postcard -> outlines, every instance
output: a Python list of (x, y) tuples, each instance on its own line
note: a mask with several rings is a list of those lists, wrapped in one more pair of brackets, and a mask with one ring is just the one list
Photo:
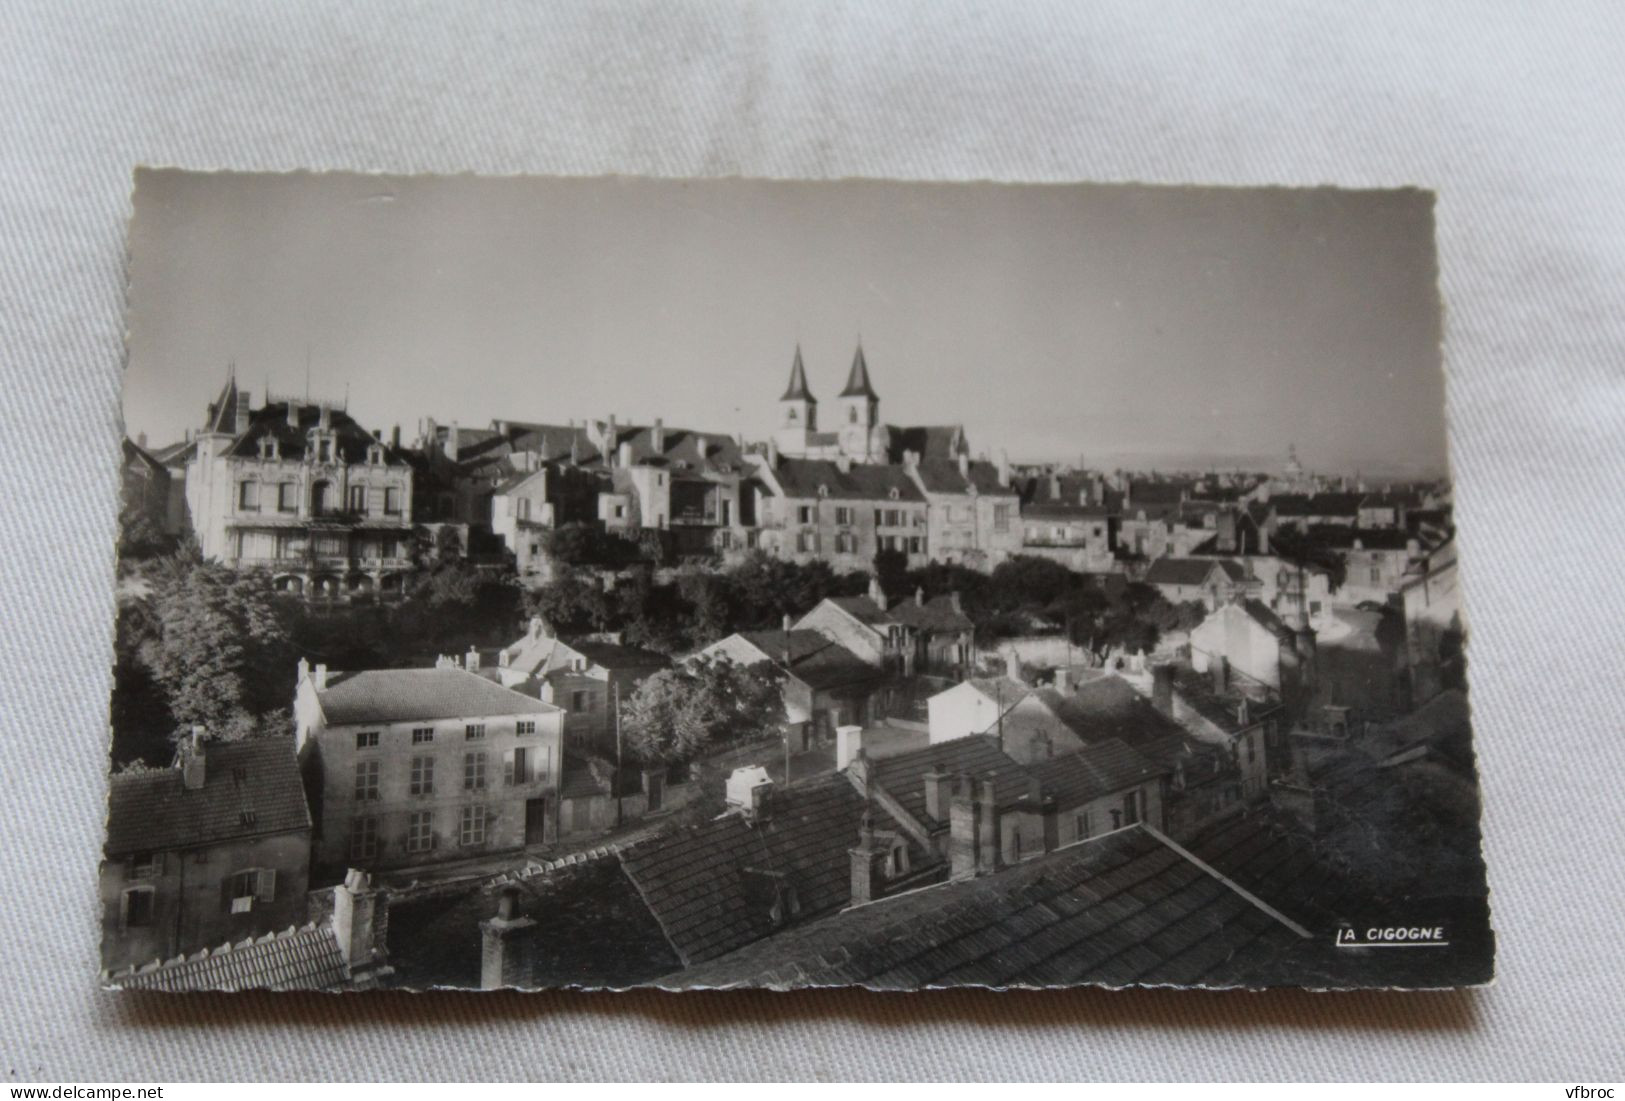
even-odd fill
[(833, 181), (490, 178), (138, 171), (134, 191), (108, 814), (100, 880), (103, 985), (139, 990), (1108, 987), (1440, 988), (1489, 983), (1494, 971), (1447, 445), (1433, 197), (1428, 191)]

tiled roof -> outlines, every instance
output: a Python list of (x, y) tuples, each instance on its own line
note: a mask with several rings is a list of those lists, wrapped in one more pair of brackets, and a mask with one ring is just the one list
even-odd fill
[(1315, 532), (1316, 540), (1328, 546), (1344, 550), (1361, 549), (1365, 550), (1400, 551), (1407, 550), (1412, 537), (1406, 530), (1395, 528), (1360, 529), (1340, 527), (1326, 527)]
[[(738, 632), (739, 636), (765, 654), (799, 680), (815, 689), (832, 689), (879, 679), (883, 674), (850, 650), (816, 631), (809, 630), (770, 630)], [(786, 668), (783, 658), (787, 653), (790, 660)]]
[(957, 461), (938, 459), (921, 461), (916, 467), (919, 477), (928, 493), (963, 494), (974, 488), (979, 495), (994, 495), (1017, 496), (1017, 491), (1013, 486), (1002, 484), (999, 478), (999, 468), (991, 462), (979, 461), (968, 462), (963, 473)]
[[(1027, 986), (1167, 984), (1246, 985), (1302, 981), (1279, 968), (1278, 962), (1306, 944), (1300, 933), (1142, 827), (1132, 827), (1068, 847), (989, 876), (943, 883), (850, 909), (803, 928), (792, 929), (676, 977), (671, 984), (689, 988), (740, 986), (792, 987), (846, 985), (891, 989), (951, 986)], [(1329, 931), (1320, 952), (1333, 953)]]
[(578, 641), (567, 644), (592, 663), (609, 670), (664, 668), (670, 665), (670, 658), (657, 652), (637, 647), (604, 642)]
[(774, 473), (786, 496), (794, 498), (820, 497), (820, 487), (825, 487), (829, 499), (854, 500), (924, 502), (924, 496), (902, 466), (874, 464), (851, 464), (844, 473), (834, 461), (810, 459), (782, 459)]
[(334, 990), (350, 985), (351, 977), (330, 923), (297, 927), (201, 951), (196, 954), (104, 976), (107, 983), (118, 988), (181, 992), (268, 990)]
[(970, 618), (957, 608), (951, 595), (943, 594), (922, 603), (914, 599), (906, 599), (891, 606), (889, 613), (896, 621), (917, 629), (929, 631), (959, 631), (972, 629), (974, 625)]
[(560, 710), (554, 705), (520, 694), (466, 670), (453, 668), (372, 670), (329, 674), (326, 689), (316, 693), (323, 713), (329, 725), (452, 719), (470, 717), (552, 713)]
[(205, 743), (204, 785), (198, 790), (185, 790), (180, 768), (116, 774), (111, 778), (105, 853), (109, 858), (132, 853), (198, 847), (235, 839), (310, 828), (311, 822), (291, 737), (273, 737), (226, 743)]
[(1055, 793), (1062, 806), (1076, 806), (1139, 784), (1170, 771), (1167, 766), (1155, 764), (1120, 740), (1115, 738), (1087, 745), (1079, 750), (1028, 766), (1029, 772), (1040, 781), (1045, 791)]
[(1309, 495), (1301, 494), (1279, 494), (1271, 496), (1268, 503), (1279, 516), (1356, 516), (1363, 496), (1358, 493), (1322, 493)]
[(779, 873), (800, 912), (789, 920), (804, 921), (840, 908), (850, 902), (850, 848), (856, 844), (864, 804), (844, 774), (828, 774), (812, 781), (772, 791), (769, 819), (752, 824), (736, 813), (644, 842), (620, 853), (623, 867), (685, 965), (712, 959), (772, 933), (777, 926), (772, 915)]
[(963, 428), (959, 425), (931, 425), (909, 426), (885, 425), (887, 456), (891, 463), (901, 463), (907, 451), (919, 456), (922, 462), (937, 460), (957, 460), (957, 455), (966, 450)]
[[(298, 427), (288, 424), (288, 402), (278, 400), (253, 411), (248, 429), (233, 442), (229, 454), (236, 457), (256, 457), (259, 453), (259, 440), (269, 437), (276, 440), (280, 457), (286, 461), (298, 461), (305, 455), (309, 441), (306, 434), (320, 423), (321, 409), (317, 405), (300, 404), (297, 415)], [(369, 446), (383, 443), (361, 426), (343, 410), (329, 407), (330, 426), (336, 437), (338, 454), (344, 463), (365, 463)], [(384, 461), (388, 466), (406, 465), (407, 460), (400, 452), (384, 445)]]
[(1003, 752), (997, 736), (980, 734), (949, 740), (907, 752), (871, 760), (869, 764), (871, 779), (897, 800), (910, 815), (922, 824), (927, 822), (924, 776), (933, 770), (952, 776), (963, 773), (978, 781), (993, 780), (996, 805), (1002, 807), (1014, 805), (1033, 792), (1031, 778), (1021, 764)]
[(1157, 585), (1162, 584), (1196, 586), (1203, 584), (1216, 568), (1232, 583), (1244, 581), (1248, 575), (1241, 564), (1229, 559), (1195, 558), (1177, 558), (1164, 556), (1153, 561), (1147, 571), (1144, 579), (1147, 584)]
[(1051, 690), (1044, 690), (1043, 698), (1061, 721), (1088, 744), (1117, 738), (1159, 765), (1172, 765), (1184, 756), (1189, 740), (1183, 727), (1157, 709), (1121, 677), (1113, 675), (1095, 678), (1082, 684), (1073, 692), (1064, 696)]
[[(1181, 699), (1207, 721), (1229, 733), (1235, 733), (1258, 722), (1263, 716), (1278, 709), (1279, 703), (1269, 698), (1256, 699), (1246, 696), (1238, 691), (1216, 692), (1210, 677), (1187, 666), (1176, 666), (1174, 676), (1175, 688)], [(1242, 699), (1246, 700), (1246, 720), (1242, 721)]]
[(844, 611), (867, 626), (879, 626), (889, 624), (893, 619), (889, 612), (881, 609), (871, 597), (864, 595), (848, 597), (827, 597), (828, 602)]

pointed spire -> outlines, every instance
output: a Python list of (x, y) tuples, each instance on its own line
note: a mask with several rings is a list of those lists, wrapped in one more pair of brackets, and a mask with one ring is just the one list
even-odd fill
[(858, 345), (846, 385), (838, 397), (866, 397), (875, 401), (879, 400), (871, 385), (861, 340)]
[(238, 401), (238, 390), (235, 378), (235, 361), (228, 363), (228, 377), (216, 402), (209, 406), (209, 419), (204, 431), (232, 434), (235, 432), (236, 409)]
[(786, 391), (780, 400), (785, 401), (796, 400), (810, 402), (816, 401), (808, 388), (801, 350), (797, 342), (789, 383)]

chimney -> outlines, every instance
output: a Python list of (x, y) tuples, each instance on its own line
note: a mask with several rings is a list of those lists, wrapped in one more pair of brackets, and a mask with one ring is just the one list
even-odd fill
[(534, 985), (533, 969), (535, 952), (535, 919), (517, 915), (518, 890), (510, 885), (501, 891), (496, 916), (480, 923), (482, 935), (481, 989), (529, 988)]
[(876, 838), (871, 814), (866, 807), (861, 819), (858, 845), (849, 850), (850, 864), (850, 894), (852, 904), (859, 905), (869, 902), (880, 896), (885, 876), (884, 867), (890, 848)]
[(961, 477), (968, 479), (969, 475), (969, 455), (961, 451), (957, 457), (959, 470)]
[(949, 821), (951, 803), (953, 796), (953, 778), (935, 766), (923, 776), (924, 786), (926, 815), (934, 823), (945, 823)]
[(651, 444), (656, 454), (663, 454), (665, 450), (665, 432), (662, 417), (656, 417), (651, 428)]
[(147, 446), (147, 435), (144, 431), (137, 434), (136, 442), (137, 446), (145, 449)]
[(923, 587), (917, 586), (914, 597), (916, 607), (923, 607), (925, 601)]
[(1097, 473), (1091, 480), (1090, 487), (1091, 491), (1092, 503), (1097, 506), (1102, 505), (1104, 501), (1105, 486), (1103, 477)]
[(950, 807), (949, 861), (951, 878), (956, 880), (972, 878), (977, 874), (978, 833), (978, 807), (972, 793), (972, 781), (963, 773), (956, 780)]
[(545, 620), (540, 615), (535, 615), (530, 618), (528, 626), (528, 637), (533, 640), (538, 640), (544, 637), (546, 633), (546, 627)]
[(457, 421), (453, 420), (447, 430), (444, 451), (446, 457), (455, 461), (458, 457), (460, 449), (460, 428)]
[(844, 453), (839, 455), (835, 458), (835, 464), (839, 472), (843, 474), (850, 473), (852, 461), (850, 456)]
[(842, 771), (857, 757), (863, 753), (863, 727), (859, 725), (840, 725), (836, 729), (835, 771)]
[(961, 595), (958, 590), (953, 590), (948, 594), (951, 607), (955, 613), (963, 614)]
[(998, 483), (1002, 487), (1008, 488), (1011, 484), (1012, 479), (1011, 468), (1007, 451), (1001, 449), (997, 472)]
[(235, 433), (239, 435), (248, 430), (251, 418), (251, 395), (245, 391), (240, 391), (237, 395), (235, 411)]
[(311, 670), (308, 661), (301, 655), (297, 665), (296, 688), (306, 680), (309, 679)]
[(1047, 793), (1043, 796), (1040, 806), (1043, 834), (1043, 849), (1045, 853), (1052, 852), (1059, 847), (1059, 801), (1053, 793)]
[(729, 808), (745, 811), (748, 817), (756, 808), (756, 797), (754, 793), (757, 788), (771, 788), (772, 782), (766, 770), (760, 766), (752, 765), (735, 768), (729, 775), (725, 785), (725, 801)]
[(1237, 521), (1235, 513), (1227, 508), (1217, 513), (1217, 534), (1216, 549), (1222, 554), (1233, 554), (1238, 552), (1237, 537)]
[(205, 728), (200, 725), (193, 725), (187, 740), (182, 743), (180, 754), (183, 789), (189, 791), (201, 790), (204, 786), (206, 775), (206, 753), (203, 738)]
[(320, 405), (318, 427), (324, 431), (331, 429), (331, 407), (325, 402)]
[(604, 441), (601, 450), (607, 459), (612, 459), (619, 444), (619, 432), (614, 414), (610, 413), (604, 423)]
[(1049, 477), (1049, 500), (1056, 502), (1060, 502), (1062, 491), (1061, 478), (1059, 472), (1052, 472)]
[(397, 449), (401, 448), (401, 428), (398, 423), (392, 427), (390, 435), (390, 444), (392, 448)]
[(1069, 694), (1073, 689), (1070, 670), (1066, 668), (1056, 668), (1054, 675), (1054, 690), (1063, 695)]
[(888, 605), (887, 598), (881, 586), (878, 576), (872, 575), (869, 582), (868, 595), (871, 601), (883, 612), (887, 610)]
[(773, 786), (770, 782), (752, 787), (749, 794), (750, 798), (747, 819), (752, 823), (761, 823), (769, 821), (771, 817), (773, 798)]
[(1152, 704), (1158, 712), (1170, 718), (1174, 717), (1173, 691), (1175, 670), (1171, 664), (1157, 664), (1152, 667)]
[(630, 468), (633, 464), (633, 444), (629, 441), (620, 443), (616, 451), (616, 465), (622, 468)]
[(387, 950), (384, 934), (388, 909), (383, 904), (382, 893), (375, 886), (369, 873), (351, 867), (342, 883), (333, 889), (333, 923), (335, 938), (346, 964), (353, 970), (382, 960)]
[(319, 663), (314, 666), (312, 678), (316, 691), (325, 691), (327, 686), (328, 674), (328, 669), (325, 663)]
[(996, 870), (999, 862), (999, 848), (1000, 844), (997, 809), (995, 803), (995, 787), (993, 778), (997, 772), (991, 772), (988, 779), (981, 781), (977, 816), (979, 824), (978, 843), (978, 874), (987, 874)]
[(1209, 668), (1212, 678), (1212, 685), (1215, 692), (1226, 692), (1229, 686), (1229, 663), (1226, 655), (1210, 655)]
[(465, 669), (470, 672), (477, 672), (481, 667), (481, 658), (478, 649), (471, 645), (465, 656)]
[(427, 452), (438, 446), (437, 437), (438, 427), (434, 417), (427, 417), (420, 423), (420, 446)]
[(786, 611), (782, 618), (782, 631), (787, 634), (794, 629), (794, 615)]
[(710, 448), (710, 443), (707, 437), (702, 435), (697, 435), (695, 439), (695, 446), (699, 459), (703, 462), (708, 456)]
[(775, 439), (769, 439), (767, 446), (767, 464), (770, 470), (776, 470), (780, 462), (780, 457), (778, 445)]

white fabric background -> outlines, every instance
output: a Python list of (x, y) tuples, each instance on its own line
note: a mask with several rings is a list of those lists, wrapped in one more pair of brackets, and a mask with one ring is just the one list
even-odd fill
[[(7, 1080), (390, 1077), (1533, 1077), (1579, 1081), (1622, 1076), (1621, 637), (1625, 382), (1625, 5), (1472, 3), (734, 4), (120, 3), (7, 0), (0, 8), (0, 529), (1, 800), (0, 1051)], [(928, 995), (201, 997), (166, 1002), (98, 992), (94, 876), (103, 810), (125, 234), (132, 165), (206, 168), (1155, 181), (1436, 187), (1447, 326), (1449, 395), (1501, 977), (1495, 989), (1447, 995), (1230, 995), (1172, 992)]]

